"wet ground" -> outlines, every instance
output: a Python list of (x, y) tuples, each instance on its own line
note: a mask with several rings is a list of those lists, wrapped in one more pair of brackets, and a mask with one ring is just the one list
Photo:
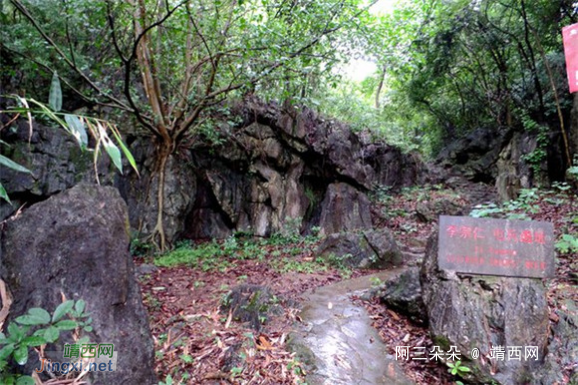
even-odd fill
[(309, 384), (328, 385), (413, 384), (404, 374), (394, 357), (388, 354), (376, 330), (371, 324), (371, 319), (364, 307), (353, 304), (350, 295), (361, 295), (372, 286), (372, 278), (386, 279), (401, 274), (402, 268), (344, 281), (315, 289), (307, 294), (301, 314), (303, 325), (295, 338), (298, 351), (308, 350), (311, 370), (306, 379)]

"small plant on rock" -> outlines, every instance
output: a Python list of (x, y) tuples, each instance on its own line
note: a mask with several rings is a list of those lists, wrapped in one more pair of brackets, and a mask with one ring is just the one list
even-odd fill
[(464, 377), (467, 373), (472, 372), (470, 368), (464, 365), (463, 365), (461, 361), (457, 361), (454, 363), (448, 362), (446, 363), (449, 368), (448, 371), (450, 374), (459, 376), (460, 377)]

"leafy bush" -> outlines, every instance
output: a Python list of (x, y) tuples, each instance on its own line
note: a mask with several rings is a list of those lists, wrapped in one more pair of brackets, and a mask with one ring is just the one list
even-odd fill
[[(28, 313), (17, 318), (7, 326), (7, 335), (0, 333), (0, 346), (4, 346), (0, 350), (0, 380), (1, 384), (33, 385), (35, 382), (33, 377), (11, 373), (9, 364), (13, 361), (20, 365), (25, 365), (28, 361), (28, 348), (54, 343), (59, 339), (61, 332), (81, 329), (87, 332), (92, 332), (92, 320), (85, 311), (85, 303), (82, 299), (78, 301), (68, 300), (59, 305), (51, 316), (44, 308), (30, 308)], [(81, 339), (82, 343), (86, 343), (88, 339)]]

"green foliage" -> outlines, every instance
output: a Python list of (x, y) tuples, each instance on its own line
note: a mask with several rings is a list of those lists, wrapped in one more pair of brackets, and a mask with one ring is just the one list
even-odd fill
[(159, 381), (159, 385), (172, 385), (176, 384), (174, 383), (171, 375), (168, 375), (165, 379), (165, 381)]
[(82, 299), (78, 301), (68, 300), (59, 305), (52, 314), (41, 308), (30, 308), (27, 314), (18, 317), (6, 327), (7, 333), (0, 333), (0, 346), (4, 346), (0, 350), (0, 381), (4, 384), (34, 384), (32, 377), (10, 372), (8, 365), (13, 361), (19, 365), (25, 365), (28, 360), (28, 349), (56, 342), (60, 337), (60, 332), (72, 330), (90, 332), (92, 331), (92, 320), (85, 310), (85, 303)]
[(540, 198), (540, 194), (538, 188), (532, 188), (530, 189), (521, 189), (518, 198), (506, 202), (501, 205), (498, 205), (494, 203), (476, 205), (469, 215), (475, 218), (492, 217), (503, 217), (513, 220), (529, 220), (530, 218), (528, 214), (535, 214), (539, 212), (539, 207), (536, 203)]
[[(32, 114), (49, 118), (51, 122), (56, 123), (76, 139), (81, 149), (87, 150), (88, 139), (87, 129), (96, 141), (94, 152), (95, 165), (100, 154), (98, 149), (102, 145), (115, 166), (122, 173), (121, 151), (108, 136), (110, 132), (122, 150), (122, 152), (130, 164), (137, 172), (136, 163), (132, 155), (122, 140), (117, 128), (109, 121), (83, 116), (59, 113), (62, 107), (62, 93), (58, 76), (55, 71), (51, 85), (48, 106), (38, 101), (17, 96), (12, 96), (19, 103), (19, 107), (11, 107), (5, 110), (0, 110), (0, 113), (25, 114), (28, 116), (30, 130), (32, 134), (33, 127)], [(0, 154), (0, 164), (18, 172), (31, 173), (31, 171)], [(0, 183), (0, 198), (10, 202), (4, 187)], [(30, 108), (31, 104), (38, 106), (38, 111)]]
[(555, 244), (556, 249), (563, 254), (574, 253), (578, 253), (578, 237), (570, 234), (563, 234), (560, 238)]
[(546, 160), (547, 154), (547, 149), (549, 144), (548, 127), (543, 125), (540, 125), (532, 119), (528, 117), (526, 111), (521, 111), (522, 117), (522, 126), (528, 131), (537, 133), (536, 138), (537, 142), (536, 147), (533, 151), (522, 158), (532, 166), (535, 176), (539, 176), (542, 163)]
[(378, 277), (372, 277), (371, 279), (370, 277), (371, 286), (374, 288), (381, 286), (383, 283), (383, 281)]
[(155, 257), (154, 261), (155, 265), (162, 267), (170, 267), (180, 265), (186, 265), (199, 268), (205, 271), (224, 271), (232, 266), (231, 262), (224, 258), (227, 254), (217, 242), (212, 242), (203, 244), (193, 247), (189, 244), (184, 244), (165, 254)]
[(345, 254), (340, 256), (332, 253), (327, 256), (327, 262), (331, 266), (336, 267), (341, 272), (342, 276), (346, 279), (351, 276), (352, 272), (350, 265), (347, 261), (354, 257), (350, 254)]
[(455, 363), (449, 362), (446, 363), (449, 368), (447, 371), (453, 375), (457, 375), (461, 377), (465, 376), (467, 373), (472, 372), (470, 368), (464, 365), (463, 365), (461, 361), (456, 361)]
[(327, 271), (328, 269), (327, 265), (322, 260), (318, 259), (310, 261), (297, 260), (293, 258), (283, 258), (281, 259), (276, 259), (270, 262), (272, 268), (281, 273), (294, 272), (299, 273), (312, 274), (319, 271)]
[[(385, 131), (389, 140), (395, 141), (395, 133), (407, 147), (435, 152), (446, 142), (479, 127), (488, 126), (523, 128), (527, 130), (538, 127), (546, 132), (559, 130), (557, 111), (558, 101), (563, 113), (570, 113), (571, 97), (568, 93), (559, 30), (573, 21), (573, 3), (480, 0), (474, 2), (467, 0), (418, 2), (406, 0), (398, 2), (397, 8), (385, 15), (376, 16), (367, 31), (362, 53), (377, 64), (378, 72), (356, 87), (345, 86), (345, 92), (351, 91), (351, 95), (344, 95), (341, 101), (330, 96), (327, 102), (320, 102), (334, 115), (347, 120), (351, 110), (363, 127), (376, 126)], [(537, 151), (528, 158), (534, 165), (544, 157), (545, 137), (541, 137)]]
[(142, 257), (151, 254), (153, 251), (153, 246), (138, 236), (138, 234), (132, 234), (130, 243), (130, 247), (129, 249), (132, 256)]

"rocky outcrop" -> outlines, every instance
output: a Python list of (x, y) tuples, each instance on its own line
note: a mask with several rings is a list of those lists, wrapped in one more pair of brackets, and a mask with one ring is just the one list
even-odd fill
[(336, 233), (343, 231), (362, 230), (372, 228), (370, 208), (370, 202), (366, 195), (347, 184), (343, 183), (337, 183), (329, 185), (324, 199), (321, 204), (320, 231), (321, 235)]
[[(129, 243), (129, 229), (126, 205), (115, 188), (81, 184), (33, 206), (14, 219), (6, 222), (2, 240), (1, 276), (12, 293), (14, 301), (10, 309), (9, 321), (35, 307), (39, 307), (52, 311), (60, 304), (63, 298), (86, 301), (86, 311), (91, 314), (94, 331), (88, 334), (92, 343), (114, 343), (114, 350), (118, 354), (116, 371), (110, 372), (94, 373), (92, 384), (157, 384), (154, 367), (153, 342), (149, 328), (147, 314), (141, 300), (140, 292), (135, 276), (133, 261), (128, 251)], [(57, 348), (62, 349), (64, 343), (75, 343), (71, 340), (59, 340)]]
[[(176, 178), (164, 187), (176, 197), (172, 211), (165, 210), (166, 221), (172, 232), (170, 238), (181, 236), (192, 238), (226, 237), (237, 231), (263, 236), (282, 231), (288, 226), (297, 226), (303, 231), (319, 225), (324, 235), (345, 230), (372, 228), (368, 200), (365, 193), (380, 183), (396, 188), (416, 183), (424, 179), (423, 165), (417, 156), (404, 154), (398, 149), (383, 143), (369, 143), (341, 123), (325, 119), (307, 108), (300, 109), (287, 105), (267, 104), (251, 99), (233, 108), (232, 113), (239, 120), (234, 124), (230, 121), (220, 121), (215, 128), (219, 140), (210, 142), (202, 135), (198, 136), (189, 151), (180, 151), (180, 160), (174, 162)], [(154, 206), (137, 203), (143, 200), (141, 182), (133, 182), (134, 174), (121, 184), (121, 191), (127, 200), (134, 218), (152, 221)], [(146, 234), (151, 225), (140, 224)], [(147, 163), (147, 156), (142, 156), (140, 161)], [(134, 227), (138, 222), (130, 219)], [(150, 148), (142, 153), (151, 153)]]
[[(530, 383), (535, 377), (535, 373), (543, 366), (549, 332), (548, 304), (546, 297), (546, 287), (542, 281), (536, 279), (486, 276), (466, 276), (438, 269), (438, 235), (435, 231), (429, 240), (420, 276), (423, 298), (428, 314), (429, 328), (434, 344), (440, 346), (446, 352), (450, 346), (456, 346), (467, 366), (473, 370), (473, 376), (476, 381), (486, 383), (494, 380), (501, 384), (513, 384)], [(500, 359), (497, 353), (491, 353), (491, 346), (504, 348), (506, 356), (511, 347), (536, 347), (537, 359), (525, 359), (526, 349), (522, 348), (521, 359)], [(471, 352), (476, 349), (480, 356), (472, 360)]]
[[(0, 182), (8, 193), (13, 204), (0, 200), (0, 221), (5, 219), (24, 204), (31, 204), (44, 200), (53, 195), (73, 186), (82, 181), (96, 183), (93, 161), (91, 153), (82, 151), (75, 139), (60, 128), (52, 128), (34, 121), (32, 132), (27, 120), (21, 118), (0, 132), (0, 139), (8, 144), (1, 147), (2, 154), (17, 163), (29, 169), (31, 173), (18, 172), (1, 165)], [(104, 157), (98, 162), (99, 177), (102, 183), (111, 182), (107, 178), (110, 162)], [(7, 116), (0, 114), (1, 123), (7, 123)]]
[(479, 128), (458, 139), (453, 141), (438, 153), (437, 163), (443, 167), (466, 177), (471, 181), (478, 182), (492, 183), (498, 175), (498, 171), (496, 166), (501, 150), (509, 141), (511, 137), (511, 131), (507, 128), (503, 127), (498, 129), (492, 128)]
[(317, 249), (316, 254), (334, 264), (355, 268), (388, 268), (403, 263), (402, 254), (391, 232), (387, 228), (376, 230), (368, 230), (359, 232), (337, 233), (331, 234), (324, 239)]
[[(199, 133), (174, 153), (167, 162), (163, 214), (165, 235), (170, 242), (180, 238), (225, 238), (237, 230), (264, 237), (300, 222), (302, 231), (319, 225), (326, 235), (336, 231), (371, 227), (366, 193), (379, 184), (394, 189), (423, 182), (426, 177), (423, 164), (416, 154), (404, 154), (397, 148), (382, 142), (372, 142), (343, 124), (323, 117), (304, 107), (261, 102), (255, 99), (249, 99), (230, 109), (230, 115), (215, 116), (210, 135)], [(93, 179), (91, 153), (82, 153), (72, 138), (62, 130), (35, 126), (30, 151), (27, 146), (28, 125), (26, 121), (17, 123), (15, 134), (3, 129), (1, 139), (11, 144), (18, 143), (8, 155), (31, 169), (33, 176), (3, 172), (0, 179), (15, 202), (14, 208), (1, 203), (0, 210), (3, 218), (12, 213), (22, 203), (36, 203), (83, 180)], [(109, 172), (108, 179), (113, 181), (128, 205), (131, 227), (143, 238), (152, 233), (157, 223), (158, 168), (154, 138), (140, 136), (126, 139), (138, 165), (139, 175), (127, 166), (123, 177)], [(102, 157), (104, 164), (99, 166), (103, 173), (109, 170), (107, 157)], [(341, 198), (353, 201), (340, 204)]]
[[(520, 189), (548, 185), (554, 181), (564, 181), (565, 162), (564, 157), (564, 144), (558, 129), (558, 123), (553, 127), (535, 125), (531, 130), (518, 127), (479, 128), (452, 142), (439, 153), (436, 163), (446, 170), (446, 174), (450, 176), (460, 175), (474, 182), (483, 182), (489, 184), (495, 184), (500, 198), (505, 201), (517, 198)], [(572, 148), (572, 139), (570, 144)]]
[[(142, 138), (130, 144), (130, 149), (138, 165), (139, 174), (129, 167), (125, 167), (126, 176), (117, 175), (115, 184), (128, 206), (129, 216), (131, 227), (137, 234), (146, 235), (151, 234), (157, 222), (158, 208), (158, 197), (159, 182), (154, 142), (149, 138)], [(182, 234), (187, 213), (191, 210), (197, 190), (197, 180), (189, 159), (186, 154), (178, 153), (170, 156), (167, 162), (165, 175), (163, 219), (165, 235), (170, 241), (174, 240)]]

